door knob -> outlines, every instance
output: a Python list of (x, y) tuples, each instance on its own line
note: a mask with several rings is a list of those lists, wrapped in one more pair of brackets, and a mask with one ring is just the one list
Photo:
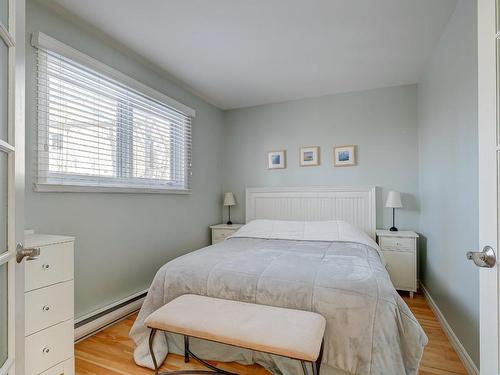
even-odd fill
[(478, 252), (474, 252), (470, 251), (466, 254), (468, 260), (472, 260), (476, 266), (480, 267), (493, 268), (496, 263), (496, 256), (494, 251), (491, 246), (485, 246), (482, 251)]
[(34, 260), (38, 258), (40, 254), (40, 248), (24, 248), (22, 243), (18, 243), (16, 247), (16, 259), (17, 263), (21, 263), (22, 261), (25, 257), (29, 260)]

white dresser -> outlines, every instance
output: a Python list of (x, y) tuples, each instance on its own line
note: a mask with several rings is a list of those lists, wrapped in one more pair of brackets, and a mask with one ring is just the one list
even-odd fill
[(25, 239), (25, 248), (40, 248), (40, 256), (36, 259), (26, 261), (25, 270), (25, 341), (26, 375), (74, 375), (74, 237), (37, 234), (26, 234)]

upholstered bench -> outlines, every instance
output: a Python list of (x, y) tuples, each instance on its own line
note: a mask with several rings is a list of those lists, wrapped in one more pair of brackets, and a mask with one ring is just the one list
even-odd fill
[(145, 321), (146, 326), (151, 328), (149, 347), (155, 369), (155, 375), (159, 375), (159, 365), (154, 355), (153, 346), (156, 331), (161, 331), (179, 334), (184, 336), (185, 362), (189, 361), (190, 355), (211, 370), (186, 370), (166, 372), (161, 374), (190, 374), (197, 373), (235, 375), (216, 367), (202, 360), (192, 353), (189, 347), (189, 337), (193, 337), (290, 358), (301, 361), (304, 374), (308, 375), (307, 363), (311, 363), (313, 374), (318, 375), (323, 349), (323, 339), (326, 323), (324, 317), (313, 312), (268, 306), (196, 295), (187, 294), (174, 299), (150, 315)]

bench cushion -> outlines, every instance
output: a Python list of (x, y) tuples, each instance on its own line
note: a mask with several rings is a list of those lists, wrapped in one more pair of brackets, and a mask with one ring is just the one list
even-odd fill
[(318, 357), (325, 329), (326, 322), (323, 316), (313, 312), (268, 306), (196, 295), (186, 294), (171, 301), (150, 315), (144, 323), (147, 327), (169, 332), (190, 336), (249, 349), (307, 361), (315, 361)]

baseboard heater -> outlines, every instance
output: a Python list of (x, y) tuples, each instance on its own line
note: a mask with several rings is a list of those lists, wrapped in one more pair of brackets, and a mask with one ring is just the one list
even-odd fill
[(107, 327), (121, 320), (138, 311), (141, 307), (148, 290), (144, 290), (123, 299), (79, 318), (75, 320), (75, 342), (78, 342), (93, 335)]

